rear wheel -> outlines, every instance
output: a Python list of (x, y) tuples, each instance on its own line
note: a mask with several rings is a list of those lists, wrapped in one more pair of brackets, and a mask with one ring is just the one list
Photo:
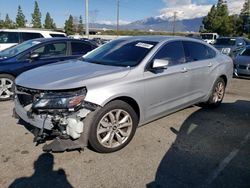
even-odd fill
[(12, 76), (7, 74), (0, 74), (0, 101), (4, 101), (9, 100), (11, 99), (14, 93), (14, 79), (16, 79)]
[(89, 136), (89, 142), (93, 149), (99, 152), (104, 153), (108, 153), (117, 151), (123, 148), (130, 142), (134, 135), (138, 124), (138, 119), (137, 115), (132, 107), (126, 103), (122, 101), (116, 100), (118, 101), (113, 101), (108, 104), (95, 112), (94, 118), (90, 121), (91, 125)]
[(217, 107), (222, 103), (225, 93), (226, 85), (224, 79), (220, 78), (215, 82), (215, 83), (213, 87), (213, 89), (209, 99), (203, 106), (208, 107)]

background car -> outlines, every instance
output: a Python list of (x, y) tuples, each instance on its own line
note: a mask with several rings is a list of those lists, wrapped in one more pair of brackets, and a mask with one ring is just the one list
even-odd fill
[(39, 30), (31, 29), (33, 30), (27, 29), (1, 29), (0, 32), (0, 51), (1, 51), (8, 48), (23, 42), (29, 40), (39, 38), (43, 38), (62, 37), (66, 37), (66, 34), (61, 32), (57, 32), (48, 30)]
[(234, 75), (238, 77), (250, 77), (250, 46), (246, 46), (245, 49), (234, 58)]
[(250, 45), (250, 40), (247, 39), (242, 37), (221, 37), (217, 39), (213, 46), (223, 53), (223, 54), (228, 55), (232, 57), (236, 56), (246, 45)]
[(96, 48), (97, 46), (89, 41), (78, 40), (74, 39), (62, 38), (54, 38), (52, 39), (36, 39), (30, 40), (11, 48), (5, 50), (0, 53), (0, 100), (9, 100), (13, 93), (13, 86), (14, 80), (17, 76), (25, 71), (47, 64), (70, 59), (74, 59), (79, 57)]

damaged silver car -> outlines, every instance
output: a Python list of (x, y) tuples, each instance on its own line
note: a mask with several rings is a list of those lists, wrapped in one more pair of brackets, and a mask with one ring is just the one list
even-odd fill
[(130, 37), (114, 40), (94, 50), (80, 59), (44, 66), (24, 73), (16, 79), (15, 110), (18, 117), (34, 127), (35, 141), (40, 144), (54, 138), (51, 142), (42, 148), (46, 151), (63, 151), (83, 148), (89, 144), (96, 151), (104, 153), (114, 152), (123, 148), (130, 142), (134, 135), (137, 127), (189, 106), (201, 103), (205, 106), (216, 107), (220, 105), (223, 99), (226, 87), (233, 75), (233, 64), (231, 59), (204, 42), (193, 39), (178, 37), (147, 36), (143, 37)]

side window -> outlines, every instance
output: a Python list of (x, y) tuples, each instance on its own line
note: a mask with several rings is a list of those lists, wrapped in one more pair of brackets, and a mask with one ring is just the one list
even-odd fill
[(215, 57), (216, 54), (214, 50), (203, 44), (196, 42), (189, 41), (185, 41), (183, 42), (186, 56), (187, 63), (188, 62), (200, 61), (208, 59)]
[(66, 55), (67, 47), (67, 43), (50, 43), (38, 48), (39, 49), (34, 50), (33, 53), (37, 53), (39, 54), (41, 58), (45, 58), (56, 57), (64, 56)]
[(43, 38), (43, 36), (39, 33), (30, 33), (26, 32), (28, 33), (23, 32), (22, 35), (23, 41), (25, 41), (38, 38)]
[(92, 46), (89, 44), (77, 42), (73, 42), (71, 43), (72, 55), (83, 55), (92, 50)]
[(19, 36), (18, 32), (0, 32), (0, 44), (11, 43), (19, 43)]
[(154, 58), (154, 59), (158, 59), (167, 60), (169, 61), (169, 66), (177, 65), (180, 64), (185, 63), (185, 55), (182, 43), (181, 41), (177, 41), (175, 42), (171, 42), (162, 47), (157, 53)]

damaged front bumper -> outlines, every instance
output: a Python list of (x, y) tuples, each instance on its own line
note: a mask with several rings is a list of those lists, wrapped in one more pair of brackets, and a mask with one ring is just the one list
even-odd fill
[(35, 137), (34, 141), (38, 144), (46, 142), (50, 138), (54, 137), (54, 140), (49, 144), (44, 145), (43, 150), (46, 151), (61, 152), (69, 150), (82, 149), (87, 145), (87, 141), (82, 136), (85, 130), (84, 120), (88, 114), (96, 109), (98, 105), (92, 105), (88, 103), (82, 105), (77, 111), (73, 112), (63, 113), (57, 110), (50, 110), (49, 113), (33, 113), (32, 108), (33, 103), (28, 104), (23, 102), (23, 97), (20, 103), (20, 95), (31, 95), (31, 99), (33, 96), (29, 93), (23, 93), (18, 94), (18, 91), (14, 99), (15, 105), (15, 112), (19, 117), (19, 118), (23, 120), (34, 127), (34, 132)]

